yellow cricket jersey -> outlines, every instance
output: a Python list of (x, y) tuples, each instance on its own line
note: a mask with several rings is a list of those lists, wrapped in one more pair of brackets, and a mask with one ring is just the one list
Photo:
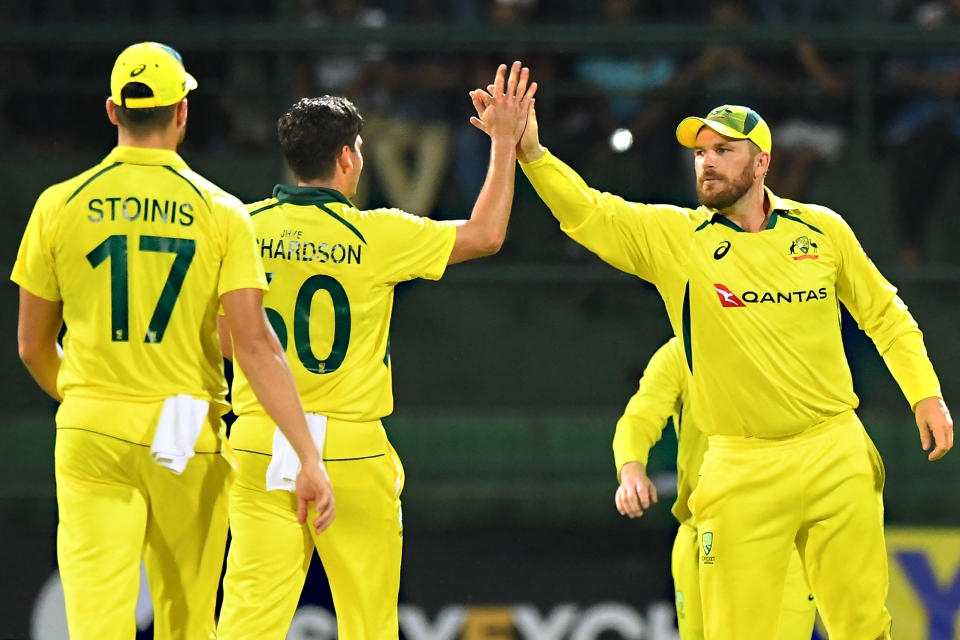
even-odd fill
[(692, 517), (686, 502), (698, 483), (700, 469), (707, 446), (707, 437), (696, 426), (685, 409), (688, 403), (687, 371), (682, 344), (675, 336), (658, 349), (651, 358), (640, 380), (638, 391), (632, 396), (616, 426), (613, 447), (616, 467), (618, 475), (624, 464), (631, 461), (639, 461), (646, 465), (649, 451), (659, 440), (668, 419), (672, 417), (678, 441), (677, 466), (678, 477), (677, 498), (671, 511), (681, 523)]
[(893, 288), (871, 263), (846, 223), (829, 208), (782, 199), (767, 191), (772, 213), (766, 230), (749, 234), (713, 210), (633, 203), (588, 187), (571, 168), (549, 154), (521, 168), (568, 235), (615, 267), (654, 283), (661, 294), (676, 336), (682, 341), (689, 377), (689, 397), (696, 424), (706, 434), (777, 437), (793, 435), (858, 405), (841, 339), (839, 303), (843, 303), (874, 342), (911, 406), (923, 398), (941, 395), (939, 383), (927, 355), (920, 330)]
[[(268, 316), (286, 352), (305, 410), (352, 422), (375, 421), (393, 411), (389, 334), (395, 285), (414, 278), (439, 279), (444, 272), (456, 237), (456, 227), (450, 222), (437, 222), (394, 209), (358, 210), (340, 193), (328, 188), (278, 185), (270, 199), (247, 205), (255, 230), (260, 253), (270, 285), (264, 301)], [(242, 371), (234, 370), (233, 403), (236, 415), (265, 414)], [(273, 431), (252, 443), (245, 438), (244, 446), (269, 451)]]
[[(220, 294), (243, 288), (266, 289), (266, 281), (256, 251), (252, 226), (241, 202), (192, 171), (173, 150), (118, 146), (98, 165), (71, 179), (50, 187), (41, 194), (30, 217), (10, 278), (33, 295), (52, 301), (62, 301), (65, 326), (64, 359), (56, 382), (63, 401), (57, 416), (58, 426), (93, 430), (141, 444), (150, 444), (163, 399), (173, 395), (186, 394), (213, 402), (212, 413), (218, 416), (228, 409), (222, 359), (218, 344), (216, 322)], [(197, 443), (197, 451), (216, 450), (216, 435), (208, 429)]]

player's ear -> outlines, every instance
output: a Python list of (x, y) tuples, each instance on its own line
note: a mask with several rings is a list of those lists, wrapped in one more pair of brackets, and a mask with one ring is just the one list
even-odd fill
[(769, 168), (771, 160), (771, 154), (766, 151), (762, 151), (755, 155), (756, 170), (758, 174), (762, 175), (766, 174)]
[(177, 128), (181, 128), (186, 124), (188, 112), (188, 101), (185, 97), (176, 105), (175, 119)]
[(352, 169), (353, 165), (353, 158), (351, 154), (352, 150), (349, 145), (343, 145), (340, 150), (337, 157), (337, 163), (340, 169), (345, 173)]
[(105, 108), (107, 113), (108, 118), (113, 125), (118, 125), (119, 123), (116, 114), (115, 105), (111, 97), (107, 97), (105, 104)]

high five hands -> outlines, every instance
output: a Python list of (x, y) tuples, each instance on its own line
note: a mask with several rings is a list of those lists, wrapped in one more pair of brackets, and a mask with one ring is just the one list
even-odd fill
[(530, 162), (543, 155), (544, 150), (540, 147), (533, 98), (538, 86), (536, 82), (528, 84), (529, 76), (529, 69), (521, 66), (521, 61), (515, 61), (511, 66), (509, 78), (505, 80), (507, 65), (499, 65), (494, 83), (488, 86), (486, 90), (478, 89), (468, 92), (478, 115), (470, 118), (470, 123), (494, 138), (510, 136), (516, 147), (517, 157), (524, 162)]

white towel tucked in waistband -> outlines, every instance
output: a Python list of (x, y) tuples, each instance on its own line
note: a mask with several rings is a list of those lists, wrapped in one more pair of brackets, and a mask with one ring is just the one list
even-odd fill
[[(295, 481), (300, 469), (299, 459), (295, 451), (278, 427), (275, 430), (272, 448), (272, 457), (266, 472), (266, 489), (295, 491)], [(306, 413), (307, 426), (316, 446), (322, 457), (325, 438), (327, 416), (313, 413)]]
[(182, 473), (190, 459), (194, 454), (194, 447), (202, 428), (206, 422), (209, 410), (209, 401), (197, 399), (180, 393), (179, 395), (167, 398), (164, 402), (151, 449), (151, 456), (155, 462), (177, 474)]

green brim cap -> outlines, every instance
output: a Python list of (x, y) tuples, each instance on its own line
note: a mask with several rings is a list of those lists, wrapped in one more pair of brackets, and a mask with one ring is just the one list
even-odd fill
[(683, 146), (691, 148), (696, 147), (697, 135), (703, 126), (707, 126), (717, 133), (730, 138), (751, 140), (763, 151), (770, 152), (773, 144), (769, 127), (756, 111), (748, 107), (736, 105), (722, 105), (712, 110), (705, 118), (693, 117), (688, 117), (681, 121), (676, 130), (676, 138)]

